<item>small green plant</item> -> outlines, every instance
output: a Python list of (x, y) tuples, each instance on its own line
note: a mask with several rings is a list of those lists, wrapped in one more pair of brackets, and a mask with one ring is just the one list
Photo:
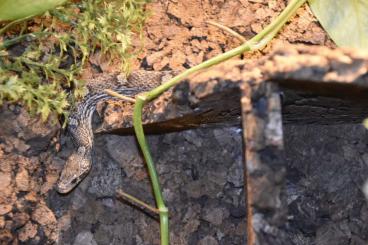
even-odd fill
[[(45, 43), (46, 39), (39, 38), (30, 42), (28, 46), (24, 49), (20, 55), (12, 54), (5, 50), (0, 57), (0, 105), (4, 102), (18, 102), (24, 104), (33, 115), (40, 114), (44, 121), (47, 119), (50, 113), (54, 113), (67, 115), (67, 109), (69, 105), (67, 92), (63, 89), (73, 87), (74, 91), (73, 97), (77, 97), (83, 94), (83, 82), (75, 78), (79, 71), (75, 64), (69, 65), (67, 70), (60, 67), (66, 58), (61, 52), (51, 52), (47, 54), (41, 51), (46, 48)], [(57, 44), (52, 44), (51, 49), (57, 47)]]
[(66, 113), (65, 110), (68, 105), (65, 92), (58, 92), (56, 83), (47, 84), (43, 84), (38, 80), (38, 76), (34, 76), (31, 72), (24, 72), (21, 79), (16, 75), (11, 75), (2, 69), (0, 71), (0, 101), (5, 101), (13, 102), (22, 101), (30, 110), (31, 114), (41, 114), (42, 120), (46, 120), (51, 111), (55, 111), (60, 114)]
[[(147, 16), (144, 9), (145, 4), (149, 2), (148, 0), (125, 0), (121, 1), (94, 0), (90, 1), (83, 1), (74, 4), (70, 4), (68, 8), (51, 10), (51, 14), (55, 16), (61, 21), (72, 27), (72, 31), (73, 35), (67, 36), (79, 46), (79, 50), (82, 54), (82, 65), (89, 55), (98, 49), (109, 59), (119, 58), (122, 71), (126, 73), (130, 72), (130, 61), (135, 55), (131, 48), (133, 33), (137, 35), (141, 40), (143, 25)], [(71, 40), (67, 40), (66, 43), (70, 42)]]
[[(149, 0), (124, 0), (120, 1), (96, 0), (84, 0), (79, 2), (72, 2), (49, 11), (46, 15), (36, 18), (37, 22), (36, 26), (29, 20), (27, 24), (28, 17), (16, 20), (3, 26), (0, 32), (3, 36), (0, 40), (0, 104), (6, 101), (24, 104), (32, 114), (40, 114), (45, 121), (51, 113), (67, 115), (69, 106), (86, 93), (85, 82), (79, 78), (90, 55), (99, 49), (106, 59), (120, 58), (120, 67), (123, 72), (128, 73), (130, 69), (130, 60), (135, 54), (131, 51), (133, 33), (137, 33), (137, 38), (141, 38), (142, 27), (146, 17), (144, 6)], [(24, 49), (13, 52), (11, 47), (21, 42), (25, 42)], [(33, 29), (36, 31), (26, 32), (25, 29)]]
[(126, 73), (130, 71), (130, 59), (135, 55), (131, 49), (133, 30), (137, 33), (142, 33), (143, 24), (146, 17), (143, 6), (148, 2), (145, 0), (126, 0), (124, 1), (84, 1), (78, 5), (79, 9), (85, 13), (81, 17), (77, 19), (78, 23), (76, 28), (78, 33), (80, 33), (77, 39), (78, 42), (82, 48), (82, 52), (86, 55), (97, 48), (100, 48), (102, 53), (109, 56), (111, 58), (119, 58), (121, 63), (121, 69)]

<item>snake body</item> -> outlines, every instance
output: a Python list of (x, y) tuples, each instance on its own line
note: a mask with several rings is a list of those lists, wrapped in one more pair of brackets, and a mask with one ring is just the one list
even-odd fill
[(91, 168), (92, 164), (93, 141), (94, 137), (92, 125), (92, 116), (96, 109), (98, 103), (116, 98), (109, 95), (104, 92), (105, 89), (110, 89), (123, 95), (132, 97), (141, 92), (147, 91), (157, 86), (171, 78), (175, 72), (164, 72), (144, 71), (134, 71), (128, 78), (123, 78), (117, 74), (107, 75), (102, 75), (90, 80), (87, 86), (88, 92), (82, 101), (78, 103), (69, 116), (67, 130), (71, 138), (74, 145), (74, 150), (67, 160), (57, 183), (57, 191), (61, 193), (68, 193), (78, 185), (87, 175)]

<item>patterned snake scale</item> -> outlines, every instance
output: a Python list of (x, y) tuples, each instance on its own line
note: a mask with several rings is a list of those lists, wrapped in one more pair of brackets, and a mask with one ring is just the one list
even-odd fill
[(67, 130), (74, 144), (74, 151), (67, 160), (57, 183), (57, 191), (60, 193), (67, 193), (74, 189), (87, 175), (91, 168), (92, 164), (93, 139), (94, 139), (92, 124), (92, 116), (96, 109), (98, 103), (110, 100), (116, 100), (117, 98), (105, 93), (103, 89), (110, 89), (123, 95), (133, 97), (139, 93), (149, 90), (160, 85), (174, 76), (174, 72), (160, 72), (139, 70), (134, 72), (127, 78), (123, 78), (119, 74), (102, 75), (90, 80), (87, 86), (88, 92), (82, 101), (76, 105), (75, 109), (70, 114), (68, 122)]

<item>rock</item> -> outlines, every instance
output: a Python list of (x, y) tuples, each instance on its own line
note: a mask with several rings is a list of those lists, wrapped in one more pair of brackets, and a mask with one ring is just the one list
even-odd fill
[(29, 184), (29, 175), (27, 170), (23, 168), (21, 168), (18, 172), (15, 179), (16, 183), (16, 185), (19, 191), (28, 191), (30, 187)]
[(0, 215), (3, 215), (8, 213), (12, 210), (12, 206), (9, 204), (0, 204)]
[(352, 235), (351, 243), (349, 244), (360, 245), (366, 245), (368, 241), (368, 240), (365, 240), (365, 241), (361, 238), (355, 235)]
[(59, 129), (59, 125), (51, 122), (42, 122), (39, 117), (32, 117), (28, 115), (24, 109), (18, 106), (7, 106), (5, 103), (0, 109), (0, 206), (0, 222), (1, 223), (0, 241), (6, 241), (6, 244), (17, 244), (18, 241), (29, 244), (40, 244), (40, 242), (47, 244), (55, 243), (57, 239), (56, 219), (52, 211), (46, 206), (45, 201), (46, 197), (45, 192), (41, 193), (41, 188), (47, 178), (47, 170), (50, 157), (53, 153), (49, 148), (52, 144), (51, 140)]
[(346, 223), (335, 223), (329, 222), (318, 229), (316, 235), (316, 244), (319, 245), (342, 245), (349, 244), (352, 235)]
[(199, 198), (202, 196), (207, 194), (205, 188), (206, 185), (200, 181), (193, 181), (189, 183), (188, 183), (186, 187), (185, 186), (185, 191), (189, 197), (195, 198)]
[(227, 175), (227, 181), (234, 185), (236, 188), (244, 187), (244, 169), (243, 158), (240, 154), (236, 159), (234, 164), (229, 168)]
[(0, 229), (3, 229), (5, 225), (5, 220), (3, 216), (0, 216)]
[(12, 148), (19, 152), (25, 152), (31, 147), (24, 142), (24, 141), (17, 138), (10, 138), (8, 142), (11, 142)]
[(102, 202), (103, 205), (109, 208), (113, 208), (116, 207), (115, 200), (116, 199), (110, 198), (102, 198), (101, 202)]
[(87, 201), (86, 193), (77, 188), (72, 194), (71, 204), (71, 208), (74, 210), (78, 210), (84, 206)]
[(0, 172), (0, 192), (4, 194), (4, 193), (8, 193), (10, 184), (11, 184), (12, 177), (10, 172)]
[(58, 219), (58, 228), (60, 231), (64, 231), (68, 230), (71, 226), (71, 215), (68, 213), (64, 215)]
[(94, 239), (93, 234), (89, 231), (83, 231), (79, 233), (78, 233), (73, 244), (74, 245), (97, 245), (96, 241)]
[(208, 208), (210, 209), (205, 209), (205, 214), (203, 215), (203, 219), (209, 222), (214, 225), (221, 225), (224, 219), (228, 217), (229, 216), (229, 212), (223, 208)]
[(128, 136), (122, 137), (120, 136), (110, 135), (105, 138), (108, 152), (111, 157), (122, 167), (124, 171), (127, 175), (127, 177), (138, 177), (137, 169), (144, 169), (145, 166), (143, 160), (140, 156), (136, 140), (134, 136)]
[(10, 244), (10, 242), (11, 242), (13, 238), (12, 235), (9, 230), (1, 229), (0, 232), (0, 241), (1, 241), (5, 244)]
[(192, 144), (193, 144), (197, 147), (202, 147), (203, 141), (198, 135), (195, 130), (190, 130), (192, 131), (187, 131), (184, 135), (185, 140)]
[(215, 238), (211, 236), (207, 236), (205, 237), (199, 241), (198, 245), (217, 245), (219, 244)]
[(183, 228), (184, 236), (188, 236), (188, 234), (192, 233), (198, 230), (198, 226), (199, 227), (201, 223), (198, 219), (192, 218), (194, 219), (189, 220), (185, 225)]
[(28, 222), (30, 217), (29, 216), (28, 214), (24, 213), (16, 213), (15, 215), (14, 213), (13, 220), (13, 226), (15, 229), (20, 227), (27, 223)]
[(152, 65), (160, 60), (162, 60), (162, 58), (166, 55), (165, 53), (161, 51), (162, 52), (157, 52), (153, 53), (150, 55), (146, 57), (147, 63), (150, 65)]
[(245, 218), (246, 216), (246, 208), (242, 206), (240, 207), (234, 207), (230, 209), (230, 215), (235, 218), (239, 219), (241, 218)]
[(114, 196), (116, 191), (118, 187), (121, 187), (122, 183), (122, 176), (120, 168), (113, 162), (112, 161), (108, 161), (103, 169), (99, 175), (93, 177), (91, 183), (90, 187), (88, 188), (88, 192), (97, 196), (98, 197)]
[(24, 242), (30, 239), (35, 237), (37, 233), (38, 226), (35, 224), (31, 222), (28, 222), (25, 226), (21, 228), (19, 233), (18, 237), (20, 241)]
[(55, 224), (56, 224), (56, 219), (53, 212), (44, 204), (40, 203), (36, 208), (36, 209), (32, 214), (32, 220), (44, 226)]

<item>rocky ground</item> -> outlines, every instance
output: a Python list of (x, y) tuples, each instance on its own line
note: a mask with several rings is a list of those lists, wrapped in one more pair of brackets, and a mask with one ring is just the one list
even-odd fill
[(301, 125), (297, 126), (289, 125), (284, 127), (287, 164), (287, 182), (289, 221), (289, 225), (295, 244), (341, 245), (350, 244), (362, 245), (368, 243), (368, 203), (365, 199), (361, 189), (368, 176), (368, 163), (367, 154), (368, 146), (367, 135), (368, 131), (361, 125), (345, 124), (347, 125)]
[[(152, 13), (145, 27), (145, 34), (147, 38), (145, 51), (138, 61), (140, 66), (146, 69), (162, 70), (164, 69), (181, 70), (200, 63), (205, 60), (239, 45), (240, 41), (219, 29), (206, 23), (206, 21), (214, 21), (231, 28), (249, 39), (259, 32), (286, 7), (287, 0), (233, 0), (229, 1), (223, 0), (205, 0), (169, 1), (159, 0), (149, 5), (148, 9)], [(278, 37), (274, 39), (271, 45), (261, 52), (246, 54), (246, 59), (256, 59), (270, 51), (274, 43), (303, 43), (333, 47), (334, 45), (319, 25), (309, 8), (301, 8), (296, 15)]]
[[(176, 1), (158, 0), (147, 5), (147, 10), (150, 14), (144, 28), (144, 49), (133, 63), (133, 69), (158, 70), (176, 70), (180, 71), (197, 64), (240, 45), (240, 41), (222, 30), (206, 23), (206, 21), (214, 21), (233, 29), (248, 39), (252, 37), (259, 32), (284, 9), (288, 0), (205, 0), (201, 1), (197, 0)], [(268, 47), (261, 51), (244, 54), (244, 59), (257, 59), (272, 51), (272, 47), (276, 44), (297, 43), (335, 47), (334, 43), (330, 40), (326, 33), (321, 27), (309, 8), (305, 6), (300, 8), (297, 13)], [(109, 62), (100, 62), (96, 59), (91, 59), (92, 63), (100, 66), (102, 71), (110, 72), (118, 67), (112, 67)], [(86, 69), (85, 78), (89, 78), (94, 69)], [(142, 43), (138, 42), (132, 43), (140, 50)]]
[[(170, 210), (171, 218), (171, 238), (174, 244), (216, 244), (221, 241), (225, 244), (245, 244), (245, 206), (243, 186), (242, 145), (240, 130), (236, 128), (223, 128), (221, 129), (202, 129), (159, 135), (150, 136), (149, 141), (152, 148), (163, 188), (164, 196)], [(51, 207), (63, 222), (63, 243), (72, 244), (81, 239), (81, 244), (85, 244), (82, 240), (87, 238), (93, 240), (98, 244), (159, 244), (159, 228), (157, 219), (126, 203), (123, 203), (116, 198), (115, 192), (118, 187), (148, 203), (154, 203), (144, 164), (138, 152), (134, 137), (128, 136), (105, 135), (97, 138), (93, 171), (72, 194), (62, 197), (54, 192)], [(68, 154), (61, 152), (60, 159)]]
[(51, 210), (47, 200), (48, 193), (53, 187), (63, 163), (55, 161), (53, 156), (58, 148), (58, 136), (60, 128), (57, 124), (47, 123), (42, 123), (40, 119), (31, 118), (24, 109), (18, 106), (4, 104), (0, 109), (0, 226), (0, 244), (16, 244), (20, 243), (29, 244), (50, 244), (57, 240), (58, 236), (58, 222), (54, 212)]
[[(62, 151), (55, 153), (59, 146), (51, 140), (57, 135), (57, 127), (43, 125), (28, 116), (22, 109), (12, 106), (1, 108), (1, 192), (1, 242), (7, 244), (16, 241), (28, 244), (42, 244), (53, 243), (60, 234), (60, 244), (159, 244), (157, 217), (119, 200), (114, 194), (116, 188), (121, 188), (147, 202), (153, 203), (145, 168), (132, 136), (105, 135), (97, 137), (93, 168), (89, 176), (71, 194), (62, 196), (52, 190), (52, 186), (63, 163), (71, 151), (69, 139), (63, 135), (61, 142)], [(360, 189), (368, 174), (368, 151), (367, 132), (361, 125), (297, 125), (284, 125), (286, 151), (288, 163), (288, 181), (287, 185), (289, 216), (288, 230), (295, 244), (366, 244), (368, 240), (368, 206)], [(171, 211), (171, 235), (173, 244), (245, 244), (246, 239), (245, 228), (246, 217), (243, 187), (242, 146), (241, 129), (236, 127), (187, 130), (182, 132), (150, 136), (149, 140), (159, 172), (165, 198)]]
[[(298, 245), (366, 244), (368, 240), (368, 206), (360, 188), (368, 176), (367, 139), (367, 132), (361, 125), (339, 125), (329, 126), (307, 125), (284, 125), (285, 141), (288, 169), (287, 188), (289, 215), (288, 230), (293, 242)], [(246, 218), (243, 187), (242, 146), (241, 128), (218, 128), (198, 129), (149, 137), (166, 199), (171, 213), (171, 234), (172, 244), (245, 244), (246, 240), (245, 226)], [(62, 244), (159, 244), (157, 220), (145, 214), (138, 209), (117, 200), (114, 194), (114, 189), (121, 188), (149, 203), (153, 202), (143, 163), (134, 145), (135, 141), (131, 136), (106, 135), (97, 138), (95, 166), (88, 178), (69, 196), (61, 197), (54, 193), (51, 207), (62, 222)]]

